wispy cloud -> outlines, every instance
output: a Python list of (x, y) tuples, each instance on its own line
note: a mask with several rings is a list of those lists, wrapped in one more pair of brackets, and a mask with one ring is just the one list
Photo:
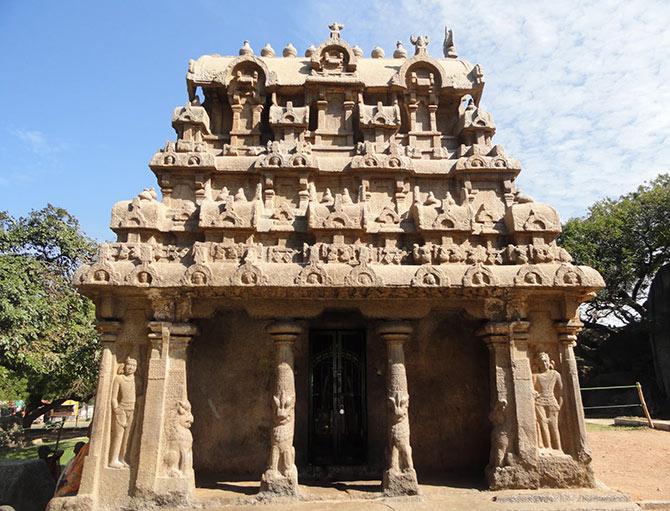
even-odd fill
[(543, 2), (408, 0), (398, 2), (374, 1), (368, 9), (355, 9), (359, 1), (341, 0), (335, 10), (314, 12), (321, 20), (343, 18), (341, 13), (356, 12), (356, 17), (342, 20), (347, 27), (342, 36), (359, 44), (387, 46), (387, 55), (392, 51), (391, 36), (407, 40), (410, 33), (426, 33), (431, 36), (430, 53), (441, 57), (442, 22), (454, 29), (456, 46), (460, 57), (483, 64), (487, 81), (482, 106), (494, 114), (498, 130), (495, 140), (521, 161), (524, 167), (517, 183), (537, 199), (557, 206), (563, 217), (582, 214), (593, 201), (604, 196), (617, 196), (634, 188), (643, 181), (670, 169), (670, 117), (665, 113), (670, 106), (670, 30), (670, 3), (663, 1), (622, 2), (618, 0)]
[(61, 171), (63, 158), (69, 146), (60, 139), (48, 136), (41, 130), (3, 126), (0, 130), (0, 134), (4, 134), (0, 148), (0, 189), (23, 183), (31, 183), (47, 174), (53, 174)]
[(13, 130), (13, 134), (23, 142), (30, 151), (39, 155), (45, 155), (62, 150), (63, 148), (62, 144), (49, 141), (46, 136), (42, 131), (17, 128)]

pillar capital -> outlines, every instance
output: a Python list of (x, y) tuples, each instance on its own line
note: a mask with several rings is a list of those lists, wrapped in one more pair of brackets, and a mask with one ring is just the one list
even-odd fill
[(269, 334), (274, 342), (294, 342), (303, 331), (303, 327), (301, 323), (297, 321), (285, 320), (276, 320), (268, 325), (266, 328), (267, 333)]
[(97, 321), (96, 328), (101, 336), (101, 341), (103, 344), (108, 343), (112, 343), (116, 342), (119, 333), (121, 329), (122, 324), (120, 320), (110, 319), (106, 319)]
[(408, 340), (413, 332), (413, 325), (408, 321), (388, 321), (380, 324), (377, 328), (378, 333), (386, 342), (404, 342)]
[(558, 336), (559, 342), (571, 345), (577, 344), (576, 343), (577, 336), (582, 329), (583, 325), (579, 318), (570, 318), (572, 319), (555, 321), (554, 326), (559, 335)]

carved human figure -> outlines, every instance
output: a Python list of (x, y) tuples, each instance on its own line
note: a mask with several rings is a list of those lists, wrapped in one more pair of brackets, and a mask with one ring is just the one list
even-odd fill
[(270, 457), (268, 465), (268, 471), (273, 472), (278, 472), (289, 478), (293, 478), (296, 470), (295, 465), (295, 451), (293, 446), (294, 424), (295, 396), (280, 391), (281, 394), (273, 396), (274, 412)]
[(99, 282), (108, 282), (109, 280), (109, 274), (104, 270), (100, 269), (95, 271), (94, 276), (94, 280), (95, 280)]
[(390, 471), (400, 472), (413, 469), (412, 452), (410, 444), (410, 431), (408, 414), (409, 402), (409, 396), (407, 392), (401, 391), (396, 391), (393, 395), (388, 398), (389, 402), (391, 422), (391, 426), (389, 430), (390, 467)]
[(178, 402), (175, 409), (171, 413), (168, 421), (166, 424), (166, 449), (164, 457), (169, 476), (174, 477), (188, 474), (192, 469), (192, 448), (193, 438), (190, 429), (194, 419), (191, 410), (191, 405), (189, 401), (185, 400)]
[(509, 437), (507, 415), (507, 400), (503, 399), (497, 401), (489, 415), (489, 419), (493, 426), (491, 441), (490, 462), (490, 467), (502, 467), (507, 465), (507, 456), (509, 444)]
[(111, 435), (109, 464), (110, 468), (123, 468), (129, 466), (127, 461), (129, 437), (132, 430), (136, 398), (135, 374), (137, 367), (137, 361), (128, 356), (113, 381), (111, 404), (112, 413), (111, 424)]
[(561, 450), (561, 446), (559, 426), (559, 414), (562, 403), (562, 381), (560, 373), (554, 369), (549, 355), (545, 352), (539, 352), (536, 357), (538, 373), (533, 373), (533, 382), (539, 447), (557, 450)]
[(191, 282), (195, 285), (205, 285), (206, 283), (206, 277), (203, 273), (199, 271), (195, 271), (192, 275), (191, 278)]

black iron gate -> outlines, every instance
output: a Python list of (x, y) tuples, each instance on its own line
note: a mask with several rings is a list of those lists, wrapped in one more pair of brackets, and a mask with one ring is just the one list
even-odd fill
[(365, 377), (366, 373), (365, 352), (365, 332), (350, 330), (318, 330), (310, 332), (310, 398), (309, 459), (313, 465), (353, 465), (365, 462), (367, 433), (366, 428)]

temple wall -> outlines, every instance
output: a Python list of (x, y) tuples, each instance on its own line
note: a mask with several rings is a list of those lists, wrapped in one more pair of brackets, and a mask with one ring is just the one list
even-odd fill
[[(272, 387), (273, 348), (265, 328), (267, 321), (251, 318), (243, 311), (222, 311), (212, 319), (200, 322), (201, 335), (193, 341), (189, 356), (188, 385), (195, 421), (192, 427), (195, 472), (198, 480), (258, 478), (267, 464), (267, 446), (271, 425), (270, 395)], [(488, 458), (490, 427), (487, 417), (489, 396), (487, 355), (485, 345), (473, 335), (475, 326), (457, 316), (436, 313), (417, 322), (417, 333), (406, 345), (407, 374), (409, 386), (413, 452), (419, 478), (459, 470), (482, 473)], [(386, 356), (384, 344), (374, 330), (374, 322), (353, 312), (327, 315), (309, 322), (310, 328), (345, 328), (366, 330), (368, 449), (367, 472), (379, 478), (383, 469), (386, 443)], [(306, 329), (295, 344), (296, 403), (295, 442), (297, 466), (303, 471), (307, 463), (308, 447), (309, 337)]]

